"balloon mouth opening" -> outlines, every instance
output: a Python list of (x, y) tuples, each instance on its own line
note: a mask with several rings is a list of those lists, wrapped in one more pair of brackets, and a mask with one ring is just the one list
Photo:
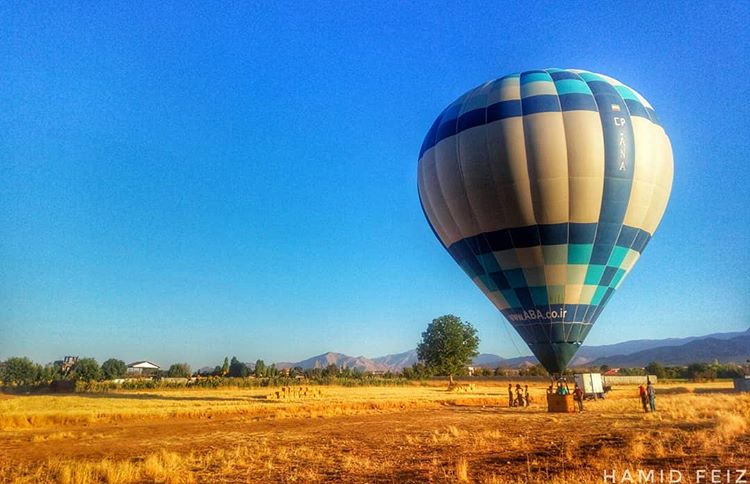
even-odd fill
[(570, 361), (581, 346), (581, 342), (559, 342), (537, 343), (529, 343), (529, 347), (540, 363), (551, 376), (555, 377), (559, 377), (563, 375)]

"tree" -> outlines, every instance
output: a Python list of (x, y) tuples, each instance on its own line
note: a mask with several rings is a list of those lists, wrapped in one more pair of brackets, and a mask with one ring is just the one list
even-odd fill
[(462, 373), (470, 363), (472, 358), (478, 355), (479, 340), (476, 329), (468, 322), (462, 322), (460, 318), (453, 315), (444, 315), (432, 321), (422, 335), (422, 339), (417, 348), (418, 357), (420, 361), (424, 361), (426, 365), (440, 374), (448, 375), (452, 385), (453, 376)]
[(225, 357), (223, 364), (221, 368), (221, 372), (222, 376), (226, 376), (228, 374), (229, 368), (229, 361), (228, 357)]
[[(519, 376), (547, 376), (548, 373), (541, 364), (537, 364), (519, 370)], [(568, 373), (571, 374), (573, 373)]]
[(318, 379), (322, 377), (323, 376), (323, 372), (322, 368), (318, 367), (306, 369), (304, 373), (307, 378), (312, 379)]
[(424, 363), (420, 362), (416, 362), (410, 367), (405, 367), (402, 371), (402, 377), (409, 379), (417, 379), (421, 380), (431, 377), (430, 370)]
[(655, 361), (651, 361), (645, 368), (647, 374), (656, 376), (658, 380), (659, 379), (664, 379), (666, 376), (666, 372), (663, 366), (659, 363)]
[(12, 357), (7, 359), (1, 370), (0, 377), (5, 385), (10, 385), (29, 386), (34, 384), (37, 380), (41, 369), (40, 365), (36, 364), (26, 357)]
[(698, 363), (693, 363), (688, 366), (686, 371), (688, 378), (694, 381), (713, 380), (716, 378), (716, 374), (715, 370), (705, 363), (700, 362)]
[(114, 358), (110, 358), (103, 363), (101, 367), (104, 379), (111, 380), (120, 378), (124, 377), (127, 371), (127, 366), (124, 361)]
[(175, 363), (170, 366), (167, 372), (167, 376), (173, 378), (189, 378), (192, 374), (190, 365), (186, 363)]
[(39, 370), (37, 376), (37, 384), (48, 384), (53, 381), (59, 379), (59, 375), (56, 370), (53, 364), (48, 364), (44, 366), (38, 365)]
[(94, 358), (80, 358), (72, 367), (70, 373), (73, 380), (80, 380), (90, 382), (90, 381), (101, 380), (103, 375), (102, 369), (98, 363)]
[(234, 377), (247, 377), (249, 374), (249, 370), (245, 364), (241, 362), (234, 356), (232, 357), (229, 367), (229, 376)]
[(263, 360), (262, 359), (258, 359), (255, 364), (254, 375), (259, 378), (266, 376), (266, 366)]
[(339, 375), (340, 371), (338, 366), (334, 363), (330, 363), (323, 371), (323, 376), (330, 376), (334, 377)]

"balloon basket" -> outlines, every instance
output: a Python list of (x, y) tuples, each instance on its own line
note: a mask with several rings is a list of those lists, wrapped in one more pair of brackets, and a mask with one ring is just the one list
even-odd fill
[(576, 413), (574, 396), (570, 394), (566, 395), (551, 394), (547, 394), (548, 413)]

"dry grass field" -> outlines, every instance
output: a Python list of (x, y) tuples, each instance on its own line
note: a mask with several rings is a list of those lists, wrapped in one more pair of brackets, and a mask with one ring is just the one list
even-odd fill
[(504, 383), (482, 383), (469, 393), (448, 393), (444, 385), (364, 388), (314, 387), (318, 391), (285, 399), (268, 399), (277, 389), (235, 389), (114, 392), (103, 394), (0, 396), (0, 482), (50, 482), (73, 483), (96, 482), (391, 482), (570, 483), (603, 482), (604, 471), (616, 472), (618, 483), (625, 470), (651, 469), (660, 470), (681, 470), (684, 482), (694, 482), (696, 469), (750, 469), (750, 394), (732, 393), (730, 383), (657, 385), (657, 413), (647, 414), (641, 410), (635, 386), (615, 388), (604, 401), (587, 402), (583, 414), (548, 414), (543, 403), (545, 386), (538, 382), (529, 384), (533, 401), (529, 408), (508, 408)]

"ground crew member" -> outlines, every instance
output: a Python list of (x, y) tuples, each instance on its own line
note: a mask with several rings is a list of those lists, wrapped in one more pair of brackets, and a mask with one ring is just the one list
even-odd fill
[(573, 393), (574, 399), (578, 405), (579, 413), (583, 411), (583, 397), (584, 393), (582, 388), (578, 386), (576, 382), (575, 387)]
[(639, 387), (639, 394), (644, 412), (648, 412), (649, 411), (648, 404), (648, 400), (646, 388), (642, 383)]
[(655, 412), (656, 411), (655, 404), (655, 391), (654, 387), (650, 381), (649, 379), (646, 389), (646, 391), (648, 398), (649, 404), (651, 412)]

